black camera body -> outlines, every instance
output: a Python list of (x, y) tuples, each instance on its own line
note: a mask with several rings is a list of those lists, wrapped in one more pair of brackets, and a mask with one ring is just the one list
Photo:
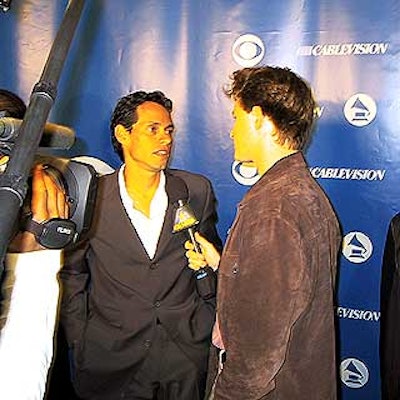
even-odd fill
[(32, 219), (31, 205), (32, 195), (32, 176), (28, 176), (26, 195), (20, 211), (19, 217), (14, 223), (12, 237), (21, 231), (28, 231), (34, 234), (38, 243), (47, 248), (52, 249), (59, 249), (64, 248), (83, 239), (90, 228), (93, 216), (97, 190), (98, 176), (97, 172), (93, 166), (84, 162), (70, 159), (55, 157), (47, 155), (36, 155), (34, 161), (34, 165), (42, 164), (46, 174), (50, 176), (65, 193), (69, 208), (69, 219), (54, 218), (38, 223)]
[[(73, 146), (75, 139), (75, 133), (71, 128), (46, 122), (43, 130), (37, 153), (34, 160), (34, 165), (41, 164), (45, 167), (46, 171), (58, 184), (65, 191), (69, 205), (69, 219), (54, 218), (39, 224), (33, 221), (30, 207), (32, 182), (30, 176), (28, 179), (25, 199), (21, 209), (21, 214), (19, 220), (15, 222), (14, 232), (26, 230), (34, 233), (39, 243), (48, 248), (62, 248), (83, 238), (89, 230), (93, 214), (96, 195), (98, 177), (96, 171), (92, 165), (79, 161), (47, 155), (50, 150), (67, 150)], [(0, 156), (13, 157), (14, 146), (19, 135), (26, 109), (24, 102), (15, 94), (4, 89), (0, 89)], [(12, 181), (5, 184), (12, 185)], [(5, 167), (6, 163), (0, 166)], [(0, 1), (0, 6), (4, 3)]]
[(35, 164), (41, 164), (46, 167), (46, 171), (58, 184), (65, 191), (69, 205), (69, 218), (75, 225), (76, 232), (73, 242), (81, 240), (89, 230), (92, 220), (96, 196), (98, 177), (97, 173), (93, 166), (80, 161), (44, 155), (37, 155), (35, 158)]

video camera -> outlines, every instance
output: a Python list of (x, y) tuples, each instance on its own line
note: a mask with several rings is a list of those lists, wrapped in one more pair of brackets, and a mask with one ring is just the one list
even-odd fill
[[(21, 210), (21, 216), (14, 231), (25, 230), (33, 232), (41, 245), (48, 248), (62, 248), (83, 238), (89, 229), (92, 219), (97, 187), (97, 172), (92, 165), (79, 161), (45, 154), (51, 149), (64, 150), (71, 148), (75, 140), (74, 131), (68, 127), (47, 123), (44, 129), (34, 164), (41, 164), (45, 166), (47, 172), (66, 194), (69, 205), (69, 219), (54, 218), (39, 224), (32, 220), (30, 212), (31, 188), (31, 179), (28, 180), (28, 188), (27, 195)], [(13, 147), (19, 131), (25, 109), (22, 100), (12, 93), (5, 90), (0, 90), (0, 157), (12, 157)]]

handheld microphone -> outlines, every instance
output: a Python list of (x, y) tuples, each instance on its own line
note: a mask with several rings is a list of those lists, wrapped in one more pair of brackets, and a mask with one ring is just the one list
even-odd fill
[[(201, 250), (195, 239), (194, 234), (194, 228), (199, 222), (191, 209), (187, 203), (180, 199), (178, 202), (178, 208), (176, 212), (173, 229), (173, 234), (187, 229), (188, 234), (196, 252), (201, 254)], [(197, 290), (199, 294), (203, 299), (208, 300), (216, 296), (216, 279), (214, 271), (208, 266), (204, 267), (194, 272), (196, 280)]]
[(176, 212), (174, 224), (173, 229), (173, 234), (187, 229), (188, 234), (196, 252), (199, 253), (201, 252), (198, 244), (195, 240), (193, 227), (197, 225), (199, 222), (195, 216), (193, 211), (190, 209), (189, 205), (184, 202), (181, 198), (178, 202), (178, 208)]
[[(66, 126), (54, 124), (55, 123), (46, 123), (39, 145), (39, 148), (52, 148), (62, 150), (67, 150), (71, 148), (75, 141), (75, 133), (73, 129)], [(13, 145), (17, 137), (18, 137), (19, 129), (23, 121), (19, 119), (8, 117), (0, 118), (0, 141), (9, 145)]]

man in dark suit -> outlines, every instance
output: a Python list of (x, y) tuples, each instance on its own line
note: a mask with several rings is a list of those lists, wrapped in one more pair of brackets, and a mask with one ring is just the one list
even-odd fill
[(67, 253), (62, 278), (64, 292), (60, 319), (64, 326), (73, 362), (73, 382), (78, 395), (85, 399), (148, 399), (199, 400), (203, 397), (210, 338), (215, 315), (215, 297), (203, 298), (198, 290), (196, 277), (187, 265), (184, 246), (187, 236), (185, 232), (172, 233), (179, 199), (189, 203), (199, 221), (198, 230), (219, 248), (221, 243), (216, 230), (215, 197), (210, 183), (205, 177), (184, 171), (167, 169), (172, 147), (174, 127), (171, 117), (172, 102), (159, 91), (148, 93), (141, 91), (125, 96), (119, 100), (113, 114), (111, 126), (113, 146), (124, 162), (119, 170), (100, 179), (93, 225), (88, 239)]

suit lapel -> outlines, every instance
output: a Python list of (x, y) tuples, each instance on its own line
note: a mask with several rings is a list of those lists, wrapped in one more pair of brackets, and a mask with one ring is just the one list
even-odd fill
[(168, 203), (168, 207), (165, 216), (163, 225), (158, 242), (156, 252), (154, 258), (158, 258), (156, 257), (163, 252), (169, 241), (173, 239), (172, 234), (173, 226), (173, 222), (177, 208), (175, 204)]
[(104, 215), (102, 216), (106, 221), (110, 231), (110, 235), (113, 235), (116, 247), (116, 251), (120, 252), (131, 258), (133, 253), (137, 259), (139, 255), (141, 260), (145, 261), (149, 260), (147, 253), (135, 229), (130, 220), (122, 203), (120, 196), (118, 181), (118, 174), (114, 175), (111, 180), (104, 185), (104, 192), (101, 194), (103, 198), (101, 202), (103, 204), (107, 207), (104, 211)]
[[(109, 177), (103, 186), (102, 199), (101, 204), (106, 205), (102, 218), (106, 220), (107, 226), (110, 230), (110, 234), (114, 236), (117, 247), (116, 251), (120, 252), (131, 258), (134, 253), (136, 258), (140, 257), (140, 260), (149, 262), (150, 259), (139, 237), (127, 214), (120, 197), (118, 181), (118, 172), (114, 172), (115, 175)], [(177, 202), (178, 199), (186, 200), (188, 196), (186, 184), (181, 178), (177, 177), (166, 171), (166, 190), (168, 198), (168, 204), (154, 259), (161, 255), (168, 244), (172, 240), (176, 240), (182, 233), (172, 234), (175, 215), (178, 207)], [(100, 214), (104, 211), (100, 209)]]
[(173, 226), (177, 209), (178, 209), (178, 198), (186, 201), (188, 196), (187, 192), (187, 188), (185, 182), (180, 178), (173, 175), (168, 171), (169, 170), (165, 171), (166, 181), (166, 190), (168, 198), (168, 206), (166, 212), (162, 229), (158, 243), (155, 255), (155, 259), (160, 255), (171, 240), (176, 240), (176, 236), (180, 235), (180, 233), (173, 234)]

